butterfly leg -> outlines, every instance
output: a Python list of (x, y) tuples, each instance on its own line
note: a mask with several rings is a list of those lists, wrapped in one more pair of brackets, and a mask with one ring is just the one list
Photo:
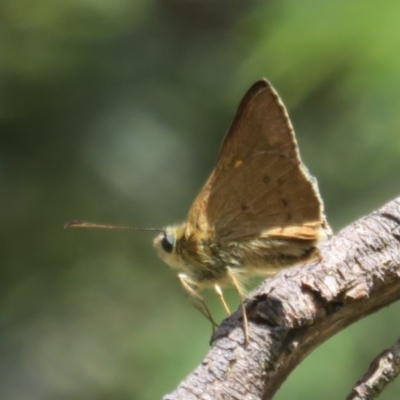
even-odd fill
[(246, 345), (249, 341), (248, 322), (246, 311), (244, 306), (243, 299), (244, 296), (242, 287), (240, 284), (231, 268), (227, 267), (226, 267), (228, 275), (229, 278), (231, 282), (239, 297), (242, 310), (243, 320), (243, 327), (245, 339), (245, 343)]
[(191, 280), (186, 274), (178, 274), (178, 277), (182, 285), (186, 291), (188, 295), (187, 299), (191, 304), (195, 308), (207, 318), (211, 322), (213, 333), (218, 325), (215, 321), (210, 311), (207, 306), (203, 297), (199, 295), (196, 289), (196, 283)]
[(215, 284), (214, 287), (215, 291), (217, 294), (228, 316), (232, 315), (231, 314), (230, 310), (225, 300), (222, 289), (221, 288), (219, 285)]

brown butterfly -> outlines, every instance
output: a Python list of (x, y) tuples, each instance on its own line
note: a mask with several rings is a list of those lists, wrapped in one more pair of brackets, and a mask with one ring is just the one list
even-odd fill
[[(331, 231), (324, 215), (323, 206), (315, 178), (311, 176), (301, 161), (293, 129), (286, 110), (277, 93), (266, 80), (260, 80), (249, 89), (240, 104), (235, 117), (223, 141), (217, 160), (216, 166), (191, 207), (186, 221), (181, 224), (162, 229), (153, 242), (158, 254), (166, 263), (180, 271), (178, 276), (189, 297), (190, 302), (211, 321), (213, 327), (217, 326), (203, 298), (198, 292), (206, 288), (213, 288), (220, 298), (227, 312), (230, 313), (221, 290), (221, 286), (232, 285), (240, 296), (243, 313), (245, 340), (248, 340), (247, 318), (242, 300), (244, 296), (243, 282), (247, 277), (257, 275), (272, 275), (282, 268), (290, 266), (315, 254), (317, 242), (329, 236)], [(72, 221), (68, 226), (93, 227), (98, 225)]]

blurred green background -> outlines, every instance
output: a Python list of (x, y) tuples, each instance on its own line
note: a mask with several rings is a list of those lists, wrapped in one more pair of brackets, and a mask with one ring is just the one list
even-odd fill
[[(212, 168), (224, 134), (243, 94), (258, 78), (267, 77), (277, 89), (289, 109), (305, 163), (318, 179), (330, 222), (336, 231), (400, 194), (400, 3), (394, 0), (381, 2), (350, 1), (162, 0), (37, 0), (0, 0), (0, 180), (1, 184), (0, 377), (1, 400), (93, 399), (156, 399), (171, 391), (200, 362), (208, 350), (210, 324), (189, 305), (174, 273), (156, 257), (152, 247), (152, 234), (111, 231), (62, 230), (64, 223), (74, 219), (147, 227), (160, 227), (181, 221)], [(396, 304), (344, 331), (313, 353), (284, 384), (276, 399), (343, 399), (374, 356), (394, 342), (400, 331), (400, 308)], [(218, 320), (225, 316), (212, 293), (207, 297)], [(392, 385), (381, 398), (398, 400), (399, 383)], [(227, 292), (233, 309), (237, 303), (234, 294)]]

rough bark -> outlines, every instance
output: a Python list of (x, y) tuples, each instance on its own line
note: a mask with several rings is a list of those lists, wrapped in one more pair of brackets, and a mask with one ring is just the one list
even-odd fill
[(198, 368), (184, 380), (174, 392), (164, 397), (164, 400), (201, 400), (233, 399), (242, 400), (271, 399), (292, 370), (316, 347), (352, 323), (400, 299), (400, 197), (346, 228), (331, 239), (320, 244), (320, 257), (282, 271), (273, 278), (266, 281), (250, 295), (245, 305), (249, 319), (250, 342), (245, 347), (240, 310), (224, 321), (215, 334), (213, 347)]

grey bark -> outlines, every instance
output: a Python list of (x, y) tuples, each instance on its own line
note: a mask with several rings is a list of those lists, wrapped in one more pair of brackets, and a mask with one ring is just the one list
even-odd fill
[(179, 386), (173, 393), (165, 396), (163, 400), (212, 400), (225, 399), (246, 400), (271, 399), (292, 370), (316, 347), (352, 323), (400, 299), (400, 197), (346, 228), (329, 240), (321, 243), (319, 257), (280, 272), (273, 278), (266, 281), (251, 294), (245, 304), (249, 320), (250, 343), (245, 347), (240, 310), (222, 323), (214, 337), (214, 345), (203, 361)]

